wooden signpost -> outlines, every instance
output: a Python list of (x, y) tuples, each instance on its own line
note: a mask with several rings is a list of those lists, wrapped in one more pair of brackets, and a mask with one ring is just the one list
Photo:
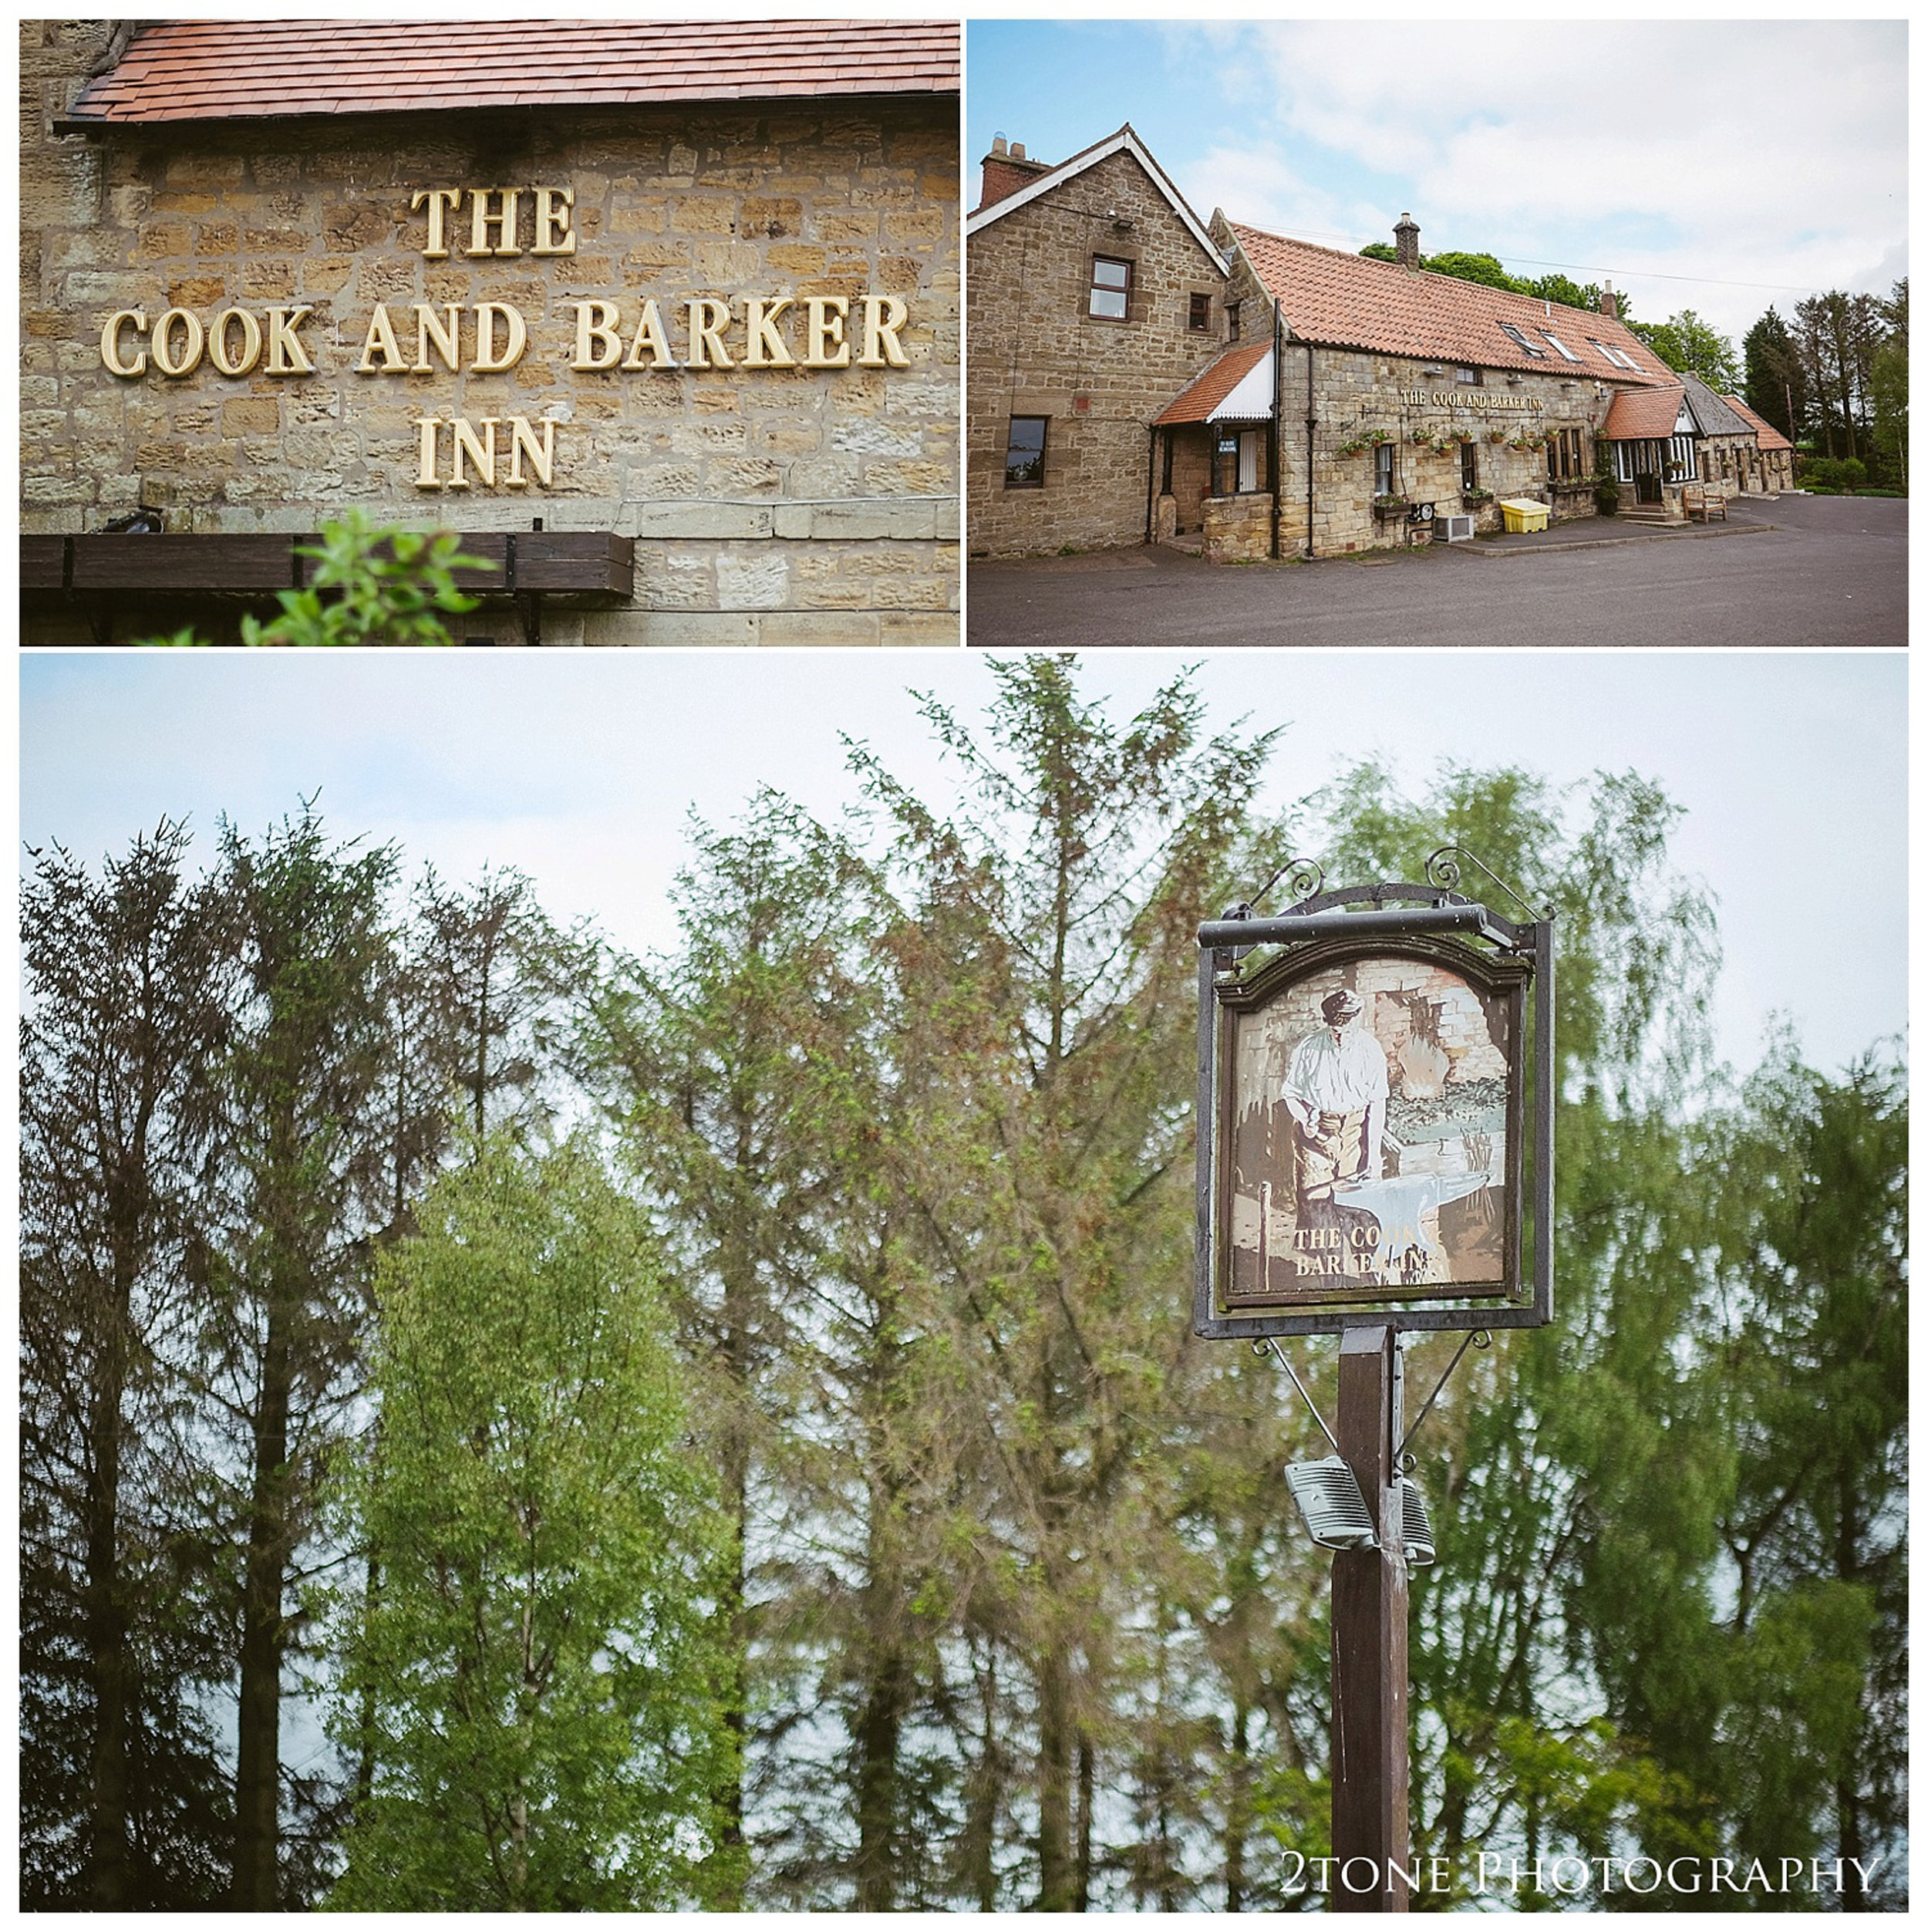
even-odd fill
[(1448, 848), (1428, 861), (1428, 881), (1311, 892), (1282, 915), (1260, 917), (1245, 905), (1201, 926), (1196, 1332), (1275, 1348), (1280, 1336), (1336, 1333), (1340, 1337), (1336, 1427), (1327, 1432), (1344, 1465), (1299, 1465), (1341, 1505), (1319, 1537), (1333, 1549), (1332, 1910), (1405, 1910), (1410, 1872), (1407, 1627), (1411, 1492), (1404, 1464), (1403, 1337), (1412, 1331), (1538, 1327), (1551, 1320), (1552, 926), (1549, 917), (1515, 922), (1458, 892), (1463, 854)]

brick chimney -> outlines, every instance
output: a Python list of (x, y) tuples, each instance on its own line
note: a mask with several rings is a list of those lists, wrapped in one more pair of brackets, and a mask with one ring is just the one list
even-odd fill
[(1407, 269), (1417, 270), (1421, 265), (1419, 244), (1420, 230), (1408, 212), (1403, 214), (1394, 231), (1398, 262)]
[(1050, 171), (1051, 164), (1027, 157), (1023, 143), (1009, 143), (1002, 134), (994, 137), (991, 153), (983, 159), (983, 184), (979, 209), (987, 207), (1026, 187), (1033, 179)]
[(1603, 288), (1601, 295), (1599, 312), (1603, 317), (1618, 321), (1620, 314), (1616, 294), (1609, 285)]

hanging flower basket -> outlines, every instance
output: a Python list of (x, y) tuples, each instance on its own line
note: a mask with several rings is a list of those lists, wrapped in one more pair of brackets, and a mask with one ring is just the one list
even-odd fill
[(1456, 427), (1443, 433), (1441, 440), (1443, 443), (1464, 445), (1471, 444), (1476, 439), (1474, 431), (1463, 427)]
[(1429, 428), (1418, 428), (1411, 433), (1410, 440), (1415, 447), (1431, 448), (1435, 441), (1435, 433)]
[(1390, 433), (1383, 429), (1375, 428), (1367, 431), (1363, 433), (1363, 440), (1367, 446), (1375, 446), (1385, 443), (1394, 440)]
[(1489, 443), (1498, 445), (1506, 441), (1506, 432), (1502, 428), (1494, 428), (1487, 431), (1487, 440)]
[(1340, 445), (1335, 453), (1341, 459), (1348, 459), (1362, 453), (1367, 446), (1363, 440), (1355, 440)]

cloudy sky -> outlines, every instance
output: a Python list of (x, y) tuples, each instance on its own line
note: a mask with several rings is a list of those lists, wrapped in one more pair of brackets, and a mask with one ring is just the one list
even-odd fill
[[(29, 846), (57, 839), (86, 859), (120, 851), (163, 815), (187, 818), (210, 855), (223, 813), (254, 838), (311, 794), (336, 833), (397, 842), (410, 870), (430, 860), (447, 879), (471, 879), (485, 863), (521, 868), (556, 917), (585, 917), (632, 949), (666, 945), (675, 932), (669, 893), (693, 813), (727, 824), (764, 782), (826, 817), (854, 802), (844, 738), (865, 742), (929, 800), (954, 796), (956, 770), (935, 752), (912, 691), (927, 690), (970, 717), (993, 690), (987, 661), (970, 653), (446, 652), (95, 652), (29, 656), (22, 660), (21, 835)], [(1737, 1067), (1755, 1064), (1771, 1015), (1784, 1015), (1814, 1063), (1837, 1068), (1906, 1023), (1906, 661), (1902, 654), (1627, 652), (1224, 654), (1197, 667), (1211, 726), (1285, 727), (1266, 799), (1283, 809), (1366, 754), (1394, 760), (1420, 784), (1443, 763), (1520, 766), (1562, 785), (1630, 768), (1660, 781), (1682, 809), (1674, 857), (1717, 895), (1727, 960), (1717, 1011), (1719, 1050)], [(1082, 687), (1128, 716), (1182, 665), (1162, 652), (1095, 653), (1084, 659)]]
[(1403, 211), (1421, 224), (1422, 250), (1485, 251), (1529, 277), (1558, 267), (1582, 283), (1609, 278), (1630, 293), (1634, 319), (1655, 321), (1691, 308), (1736, 344), (1771, 303), (1785, 315), (1803, 295), (1832, 287), (1884, 295), (1906, 271), (1906, 24), (1899, 21), (1575, 22), (1517, 18), (1504, 22), (1327, 21), (1223, 22), (972, 21), (967, 29), (966, 169), (973, 204), (976, 166), (997, 132), (1055, 164), (1131, 121), (1202, 217), (1221, 206), (1235, 219), (1346, 250), (1385, 240)]

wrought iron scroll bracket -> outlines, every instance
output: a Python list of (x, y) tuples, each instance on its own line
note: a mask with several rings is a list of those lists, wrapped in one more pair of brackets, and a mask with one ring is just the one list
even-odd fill
[(1497, 875), (1469, 850), (1454, 845), (1438, 848), (1427, 858), (1424, 869), (1428, 882), (1441, 889), (1456, 892), (1461, 882), (1461, 865), (1470, 865), (1508, 895), (1526, 913), (1529, 920), (1536, 921), (1550, 915), (1546, 909), (1536, 907), (1510, 884)]
[(1294, 902), (1313, 897), (1324, 888), (1325, 878), (1323, 868), (1315, 860), (1294, 857), (1286, 859), (1242, 905), (1244, 910), (1229, 912), (1226, 917), (1249, 916), (1283, 877), (1287, 880), (1286, 889)]
[(1307, 1407), (1335, 1454), (1341, 1453), (1334, 1435), (1274, 1337), (1265, 1337), (1252, 1342), (1253, 1354), (1262, 1359), (1269, 1350), (1283, 1368)]
[(1473, 1330), (1467, 1335), (1399, 1445), (1395, 1457), (1409, 1470), (1414, 1462), (1406, 1457), (1407, 1448), (1469, 1347), (1487, 1350), (1492, 1346), (1492, 1334), (1483, 1329)]

